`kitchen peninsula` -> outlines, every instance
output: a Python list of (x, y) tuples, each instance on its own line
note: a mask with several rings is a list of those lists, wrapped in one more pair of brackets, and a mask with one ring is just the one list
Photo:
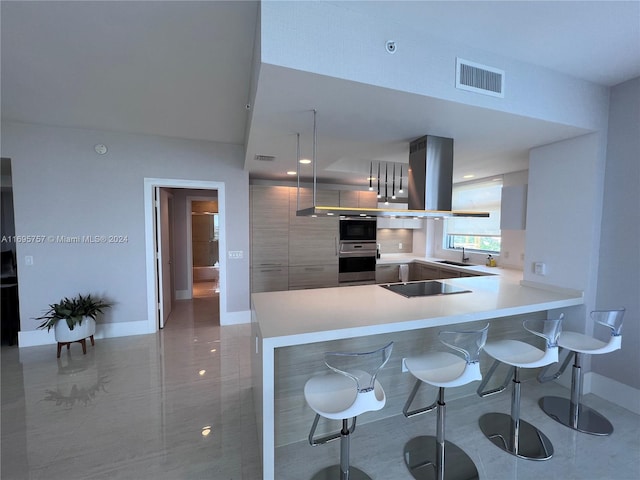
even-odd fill
[(277, 479), (276, 447), (305, 439), (312, 419), (302, 396), (304, 382), (314, 373), (323, 371), (323, 352), (336, 350), (359, 351), (375, 347), (389, 340), (394, 340), (394, 350), (390, 362), (380, 374), (381, 384), (393, 382), (396, 388), (389, 392), (387, 406), (380, 412), (381, 418), (398, 414), (409, 389), (409, 379), (401, 374), (401, 358), (437, 344), (437, 327), (458, 325), (468, 329), (490, 322), (489, 337), (507, 336), (511, 338), (521, 334), (521, 321), (524, 316), (546, 317), (547, 311), (575, 307), (583, 303), (582, 293), (552, 290), (523, 285), (511, 275), (492, 275), (440, 280), (446, 284), (469, 292), (456, 294), (408, 298), (376, 285), (371, 285), (262, 293), (252, 294), (252, 364), (254, 397), (259, 432), (263, 453), (264, 479)]

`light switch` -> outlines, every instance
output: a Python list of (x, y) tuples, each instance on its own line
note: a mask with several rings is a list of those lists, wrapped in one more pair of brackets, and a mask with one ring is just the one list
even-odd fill
[(542, 276), (546, 275), (546, 264), (542, 262), (535, 262), (534, 265), (534, 272), (536, 275), (540, 275)]
[(32, 256), (28, 255), (30, 256), (25, 256), (25, 265), (30, 266), (34, 265), (33, 264), (33, 256)]
[(228, 254), (229, 258), (232, 259), (242, 259), (243, 257), (243, 251), (229, 251)]

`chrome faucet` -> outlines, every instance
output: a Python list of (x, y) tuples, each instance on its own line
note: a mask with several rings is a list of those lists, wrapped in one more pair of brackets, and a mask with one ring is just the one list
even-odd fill
[(463, 263), (468, 261), (469, 259), (469, 257), (466, 257), (465, 254), (465, 249), (466, 248), (462, 247), (462, 261)]

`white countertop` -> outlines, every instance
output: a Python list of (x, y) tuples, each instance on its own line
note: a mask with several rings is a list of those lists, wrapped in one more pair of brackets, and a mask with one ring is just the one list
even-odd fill
[[(258, 293), (252, 294), (253, 319), (258, 323), (263, 341), (273, 348), (294, 345), (446, 325), (503, 317), (578, 305), (584, 303), (581, 292), (565, 292), (520, 285), (521, 271), (519, 278), (510, 272), (499, 275), (458, 278), (439, 281), (469, 289), (471, 293), (423, 297), (407, 298), (376, 285), (370, 285)], [(494, 271), (507, 269), (490, 268)]]

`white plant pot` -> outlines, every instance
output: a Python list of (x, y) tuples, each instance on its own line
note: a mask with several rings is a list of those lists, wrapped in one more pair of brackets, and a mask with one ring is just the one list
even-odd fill
[(84, 317), (81, 324), (76, 324), (73, 330), (70, 330), (65, 320), (60, 320), (55, 324), (54, 329), (55, 338), (58, 343), (62, 343), (75, 342), (89, 337), (95, 334), (96, 324), (94, 319), (90, 317)]

